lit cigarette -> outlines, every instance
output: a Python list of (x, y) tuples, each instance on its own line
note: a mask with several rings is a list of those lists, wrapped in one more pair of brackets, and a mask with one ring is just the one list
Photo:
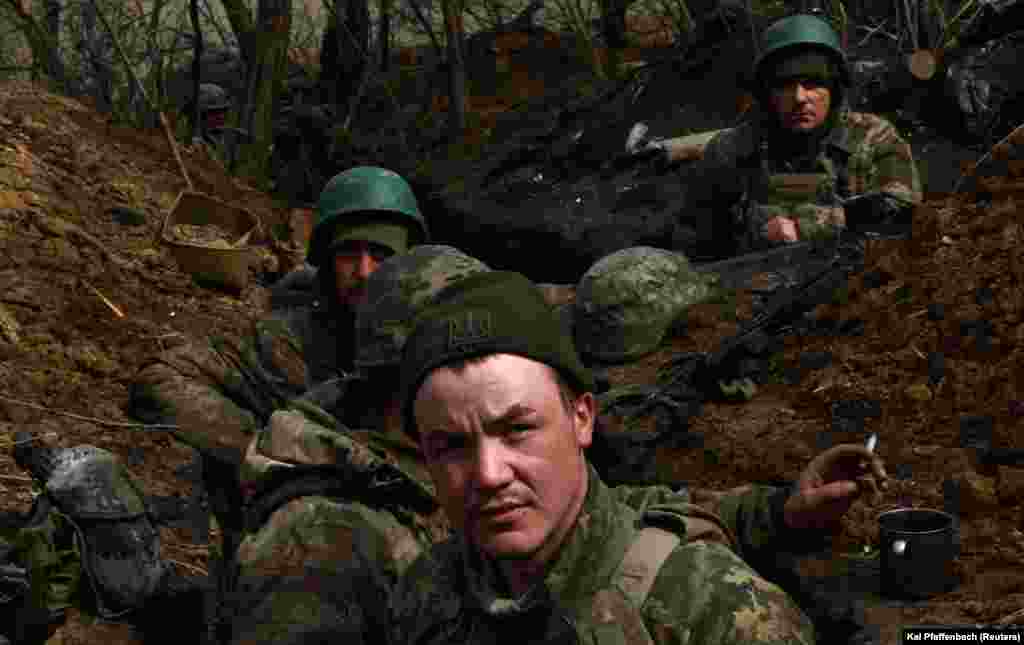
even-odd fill
[(878, 437), (876, 433), (872, 433), (868, 438), (865, 445), (867, 451), (873, 453), (877, 444)]

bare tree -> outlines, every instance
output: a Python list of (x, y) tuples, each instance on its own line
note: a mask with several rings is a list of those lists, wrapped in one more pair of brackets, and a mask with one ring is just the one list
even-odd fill
[(626, 13), (633, 0), (599, 0), (601, 11), (601, 29), (607, 54), (606, 69), (607, 75), (614, 78), (618, 75), (623, 51), (627, 47), (626, 28)]
[(82, 67), (82, 92), (94, 98), (98, 111), (106, 113), (111, 111), (113, 99), (113, 70), (110, 59), (112, 51), (107, 33), (100, 27), (97, 18), (97, 7), (95, 2), (83, 2), (79, 4), (80, 12), (80, 37), (78, 45), (81, 58), (87, 64)]
[(324, 100), (335, 106), (338, 116), (345, 115), (353, 97), (358, 91), (369, 61), (369, 46), (371, 25), (368, 0), (340, 0), (333, 6), (331, 19), (324, 33), (321, 50), (321, 75), (320, 82)]
[(466, 71), (463, 50), (462, 0), (441, 0), (442, 9), (446, 32), (448, 84), (449, 95), (448, 118), (449, 137), (454, 141), (460, 138), (466, 126), (467, 96), (467, 87)]
[(414, 17), (424, 31), (428, 36), (434, 49), (438, 61), (443, 57), (443, 53), (441, 45), (433, 29), (429, 20), (419, 5), (419, 0), (408, 0), (408, 4)]
[(3, 0), (13, 11), (19, 27), (26, 38), (33, 55), (34, 65), (50, 75), (54, 81), (59, 87), (66, 88), (68, 76), (60, 54), (56, 35), (47, 31), (47, 27), (39, 23), (24, 4), (19, 0)]
[(240, 46), (246, 70), (245, 100), (239, 115), (239, 126), (249, 133), (250, 141), (242, 152), (242, 174), (264, 177), (273, 141), (273, 120), (275, 105), (286, 79), (291, 28), (292, 0), (259, 0), (256, 20), (243, 0), (221, 0)]
[(200, 22), (198, 0), (189, 0), (189, 13), (194, 35), (194, 53), (192, 67), (193, 82), (191, 119), (192, 123), (192, 141), (199, 139), (201, 135), (201, 125), (202, 115), (200, 97), (200, 88), (202, 76), (201, 64), (204, 48), (202, 28)]
[[(44, 0), (45, 19), (46, 29), (48, 33), (55, 36), (61, 32), (61, 21), (63, 8), (60, 0)], [(63, 63), (58, 50), (45, 61), (46, 73), (51, 79), (64, 78)]]
[(391, 28), (392, 10), (393, 0), (380, 0), (379, 9), (380, 14), (379, 19), (378, 34), (379, 52), (381, 71), (386, 72), (390, 70), (390, 50)]

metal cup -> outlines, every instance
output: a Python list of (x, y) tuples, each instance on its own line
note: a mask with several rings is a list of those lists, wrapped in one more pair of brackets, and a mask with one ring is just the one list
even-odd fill
[(920, 508), (901, 508), (879, 514), (881, 561), (881, 590), (886, 595), (900, 598), (923, 599), (949, 590), (956, 582), (952, 572), (952, 562), (959, 553), (960, 546), (958, 525), (955, 517), (939, 510)]

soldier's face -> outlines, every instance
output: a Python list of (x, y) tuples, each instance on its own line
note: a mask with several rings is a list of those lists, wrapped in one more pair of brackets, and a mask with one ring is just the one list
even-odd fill
[(812, 78), (791, 78), (775, 81), (769, 87), (769, 103), (779, 122), (784, 129), (794, 132), (809, 132), (821, 126), (827, 118), (831, 104), (831, 89), (827, 82)]
[(575, 522), (587, 490), (587, 469), (582, 450), (590, 444), (596, 403), (591, 393), (580, 395), (567, 410), (551, 367), (517, 355), (497, 354), (459, 369), (441, 368), (432, 372), (418, 391), (413, 410), (420, 435), (420, 443), (442, 504), (454, 527), (463, 532), (469, 542), (490, 558), (541, 567), (549, 560)]
[(363, 241), (348, 241), (335, 249), (334, 262), (336, 292), (339, 303), (354, 308), (364, 301), (366, 296), (366, 281), (382, 262), (393, 254), (391, 249), (375, 243)]

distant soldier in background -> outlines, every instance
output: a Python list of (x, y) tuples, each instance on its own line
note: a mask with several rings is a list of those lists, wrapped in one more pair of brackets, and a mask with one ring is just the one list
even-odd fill
[(636, 152), (659, 149), (670, 162), (684, 154), (701, 158), (700, 181), (693, 184), (690, 199), (697, 228), (696, 259), (718, 259), (791, 242), (832, 236), (844, 228), (890, 222), (904, 215), (922, 199), (921, 184), (910, 147), (890, 122), (874, 114), (850, 111), (847, 101), (851, 78), (848, 62), (836, 33), (826, 21), (814, 15), (800, 14), (781, 19), (764, 30), (752, 76), (754, 103), (746, 120), (738, 126), (708, 134), (711, 140), (699, 141), (700, 154), (692, 155), (686, 143), (698, 140), (692, 137), (635, 145)]
[(198, 99), (199, 122), (196, 128), (196, 135), (204, 142), (214, 147), (218, 146), (227, 123), (228, 113), (232, 105), (230, 96), (226, 90), (218, 85), (210, 83), (202, 83), (199, 88)]

